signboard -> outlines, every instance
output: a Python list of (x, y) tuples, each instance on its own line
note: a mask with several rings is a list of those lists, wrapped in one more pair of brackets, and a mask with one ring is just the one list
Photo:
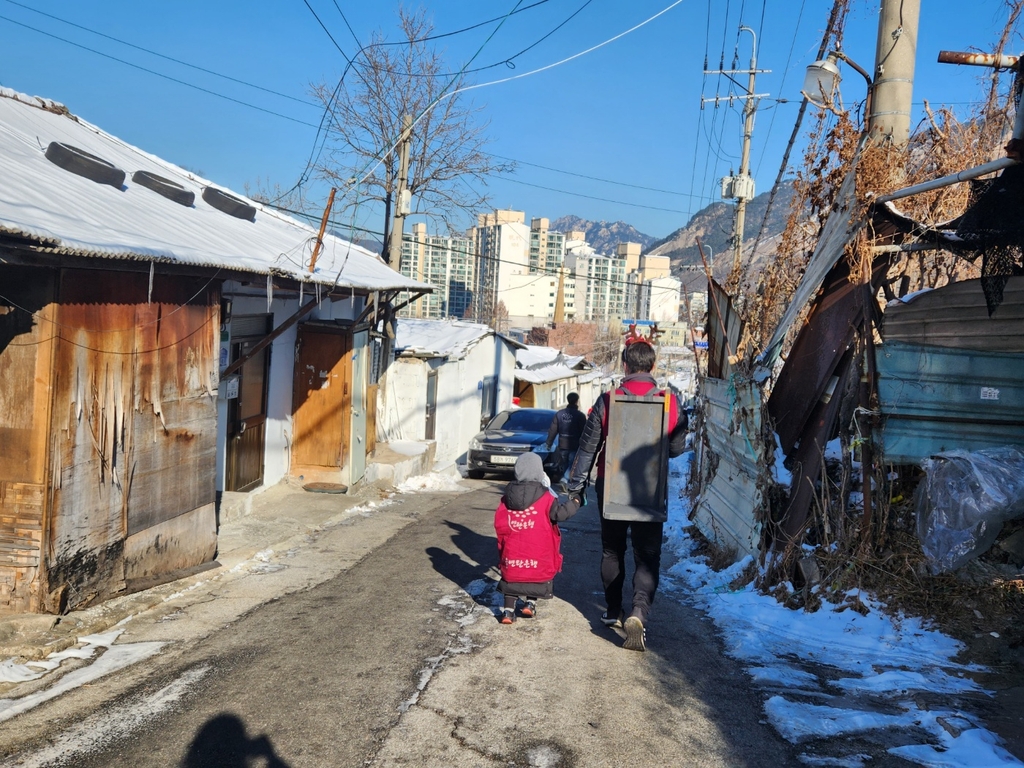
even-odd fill
[(655, 321), (648, 320), (626, 319), (622, 319), (622, 325), (627, 326), (631, 325), (642, 326), (646, 326), (648, 327), (656, 325)]
[(232, 399), (237, 399), (239, 395), (239, 376), (230, 376), (225, 381), (225, 398), (229, 400)]

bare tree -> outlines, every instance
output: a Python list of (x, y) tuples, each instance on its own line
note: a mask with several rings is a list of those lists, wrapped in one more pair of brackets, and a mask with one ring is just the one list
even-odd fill
[[(402, 42), (390, 42), (378, 31), (354, 58), (350, 72), (338, 86), (326, 83), (315, 85), (312, 91), (328, 112), (329, 148), (316, 170), (346, 193), (342, 204), (350, 209), (360, 201), (376, 200), (384, 205), (384, 245), (388, 244), (398, 176), (399, 154), (396, 147), (402, 132), (403, 116), (411, 115), (415, 121), (410, 142), (410, 167), (407, 187), (413, 199), (413, 213), (436, 216), (450, 226), (455, 215), (485, 207), (489, 201), (478, 189), (490, 174), (509, 171), (512, 167), (495, 162), (484, 150), (486, 122), (478, 120), (479, 110), (457, 92), (464, 82), (459, 74), (450, 72), (441, 53), (424, 40), (434, 28), (423, 10), (413, 12), (400, 6), (398, 11)], [(348, 182), (366, 177), (358, 192)]]

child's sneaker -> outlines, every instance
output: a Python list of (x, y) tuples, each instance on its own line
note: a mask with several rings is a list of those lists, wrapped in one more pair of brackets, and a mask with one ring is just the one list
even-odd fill
[(504, 609), (499, 616), (499, 622), (504, 625), (510, 625), (514, 623), (516, 619), (514, 611), (510, 609)]
[(612, 628), (621, 628), (623, 625), (624, 612), (620, 611), (616, 613), (605, 611), (601, 617), (601, 622), (606, 626)]
[(633, 650), (642, 652), (646, 650), (645, 637), (645, 628), (640, 618), (631, 615), (624, 623), (626, 638), (623, 647), (628, 650)]
[(525, 602), (520, 611), (521, 615), (525, 618), (532, 618), (536, 617), (537, 611), (536, 603), (533, 601), (525, 601)]

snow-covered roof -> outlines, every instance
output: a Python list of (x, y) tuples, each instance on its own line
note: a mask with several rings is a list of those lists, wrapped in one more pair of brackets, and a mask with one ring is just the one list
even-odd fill
[[(158, 261), (277, 275), (319, 283), (370, 290), (430, 288), (393, 270), (368, 250), (338, 237), (327, 235), (313, 274), (307, 272), (311, 248), (317, 233), (312, 227), (233, 192), (229, 194), (256, 209), (254, 220), (237, 218), (211, 206), (203, 197), (204, 187), (220, 188), (188, 171), (141, 150), (76, 117), (58, 103), (0, 87), (0, 232), (32, 239), (51, 252), (81, 256)], [(90, 153), (126, 173), (120, 188), (97, 182), (55, 164), (45, 154), (53, 141)], [(138, 170), (169, 180), (195, 195), (192, 206), (176, 202), (132, 180)]]
[(585, 360), (585, 356), (567, 356), (557, 349), (545, 346), (527, 345), (516, 351), (516, 368), (515, 375), (517, 379), (533, 383), (545, 383), (576, 376), (581, 372), (573, 369)]
[(397, 318), (395, 348), (397, 352), (430, 357), (444, 357), (454, 360), (461, 359), (476, 342), (494, 332), (486, 325), (456, 320), (430, 320), (406, 318)]
[(515, 378), (524, 381), (532, 383), (546, 383), (562, 379), (576, 376), (579, 372), (561, 363), (553, 363), (549, 365), (526, 369), (517, 367), (515, 370)]
[(558, 349), (550, 347), (535, 345), (526, 345), (521, 349), (517, 350), (516, 361), (518, 367), (529, 369), (548, 366), (554, 363), (559, 363), (571, 368), (584, 361), (584, 356), (566, 356)]

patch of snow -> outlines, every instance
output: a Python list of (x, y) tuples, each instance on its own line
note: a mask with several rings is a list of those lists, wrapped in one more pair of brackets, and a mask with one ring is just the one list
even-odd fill
[[(913, 744), (890, 749), (892, 754), (925, 766), (990, 766), (1023, 765), (998, 744), (998, 738), (970, 719), (954, 737), (937, 718), (965, 720), (966, 714), (947, 711), (922, 711), (913, 703), (914, 693), (927, 692), (943, 695), (987, 693), (968, 674), (983, 669), (954, 661), (963, 645), (914, 617), (888, 615), (879, 602), (863, 590), (849, 589), (841, 606), (826, 602), (813, 613), (788, 609), (771, 595), (760, 594), (751, 586), (731, 586), (752, 560), (749, 556), (718, 573), (710, 569), (690, 535), (689, 502), (685, 484), (693, 454), (685, 454), (670, 463), (669, 519), (665, 526), (666, 547), (680, 559), (667, 572), (667, 585), (684, 584), (694, 603), (712, 618), (721, 634), (728, 654), (744, 663), (757, 686), (784, 693), (771, 696), (764, 705), (769, 721), (783, 737), (794, 743), (886, 729), (926, 733), (928, 744)], [(806, 765), (860, 767), (868, 757), (858, 753), (839, 757), (804, 754), (799, 759)], [(836, 702), (836, 706), (804, 701), (809, 697)], [(851, 609), (853, 604), (867, 608), (867, 616)], [(790, 691), (805, 700), (792, 700)]]
[(398, 440), (387, 443), (387, 447), (394, 452), (406, 456), (416, 456), (421, 454), (427, 450), (428, 444), (424, 442), (401, 440)]
[(410, 477), (397, 486), (396, 490), (401, 493), (413, 493), (425, 491), (436, 492), (460, 492), (468, 490), (460, 485), (458, 479), (449, 474), (435, 473)]

